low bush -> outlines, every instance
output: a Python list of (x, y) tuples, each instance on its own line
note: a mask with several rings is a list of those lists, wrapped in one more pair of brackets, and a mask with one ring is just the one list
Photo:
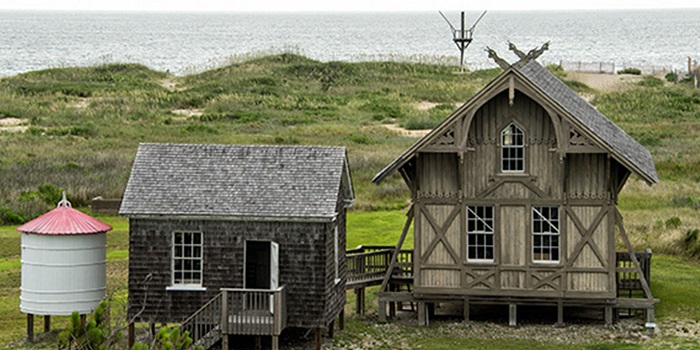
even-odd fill
[(700, 229), (695, 229), (687, 231), (682, 242), (684, 251), (688, 256), (696, 258), (700, 258), (700, 241), (697, 239), (700, 234)]
[(665, 227), (668, 229), (675, 229), (680, 227), (682, 222), (680, 218), (676, 216), (675, 216), (668, 218), (665, 222)]
[(637, 68), (628, 67), (630, 68), (625, 68), (623, 69), (618, 71), (618, 74), (626, 74), (637, 75), (641, 75), (641, 70)]

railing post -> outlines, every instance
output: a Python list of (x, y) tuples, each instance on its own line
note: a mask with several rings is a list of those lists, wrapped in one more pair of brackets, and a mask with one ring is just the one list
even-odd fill
[(228, 291), (223, 290), (221, 295), (222, 299), (220, 324), (222, 341), (222, 350), (228, 350), (228, 342), (229, 320), (228, 313), (229, 315), (228, 308)]
[(273, 335), (279, 335), (281, 332), (280, 327), (281, 329), (281, 323), (280, 325), (281, 319), (281, 309), (280, 305), (281, 289), (279, 288), (273, 292), (273, 304), (274, 302), (273, 308), (274, 312), (273, 317), (274, 328), (273, 329)]

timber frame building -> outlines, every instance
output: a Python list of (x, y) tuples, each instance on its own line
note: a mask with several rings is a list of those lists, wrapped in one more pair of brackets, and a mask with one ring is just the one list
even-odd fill
[[(387, 291), (389, 272), (379, 293), (380, 319), (385, 319), (385, 303), (417, 300), (419, 323), (428, 323), (426, 306), (441, 301), (463, 301), (466, 318), (471, 303), (493, 303), (510, 305), (510, 324), (514, 324), (517, 304), (557, 305), (562, 324), (564, 306), (599, 306), (605, 310), (606, 321), (611, 322), (613, 309), (627, 307), (646, 309), (648, 326), (653, 326), (653, 296), (625, 233), (620, 213), (616, 207), (618, 196), (631, 173), (651, 185), (658, 181), (654, 163), (648, 151), (536, 61), (526, 57), (512, 65), (503, 66), (504, 71), (439, 125), (377, 174), (373, 182), (378, 183), (398, 171), (410, 190), (412, 206), (389, 271), (398, 266), (396, 258), (406, 236), (410, 222), (414, 219), (413, 290), (407, 294)], [(618, 297), (616, 275), (622, 272), (638, 273), (645, 297), (634, 299)], [(616, 233), (624, 241), (633, 264), (623, 269), (617, 265), (615, 247)]]

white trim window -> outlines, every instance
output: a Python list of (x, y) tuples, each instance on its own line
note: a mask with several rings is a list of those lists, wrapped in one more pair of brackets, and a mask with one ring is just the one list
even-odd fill
[(203, 235), (201, 231), (173, 231), (172, 259), (172, 282), (173, 286), (202, 286), (202, 249)]
[(502, 130), (501, 135), (501, 172), (524, 172), (525, 162), (525, 133), (515, 124), (511, 123)]
[(559, 207), (532, 207), (532, 234), (533, 262), (547, 262), (556, 263), (560, 261), (560, 234)]
[(467, 257), (468, 261), (485, 262), (494, 262), (494, 208), (491, 206), (467, 206)]

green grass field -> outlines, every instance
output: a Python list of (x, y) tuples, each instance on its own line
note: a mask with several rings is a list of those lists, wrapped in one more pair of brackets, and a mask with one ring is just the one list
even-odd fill
[[(379, 187), (370, 183), (372, 177), (417, 139), (386, 128), (387, 123), (412, 129), (433, 127), (500, 72), (498, 68), (456, 75), (456, 67), (413, 63), (381, 62), (318, 62), (291, 53), (253, 59), (181, 78), (133, 64), (112, 64), (93, 67), (49, 69), (0, 79), (0, 121), (11, 121), (25, 131), (0, 130), (0, 226), (0, 261), (0, 347), (24, 349), (55, 348), (57, 343), (50, 337), (30, 346), (24, 345), (25, 317), (19, 312), (20, 254), (18, 224), (50, 210), (64, 189), (75, 206), (85, 208), (93, 196), (118, 197), (122, 195), (139, 142), (338, 145), (347, 147), (357, 201), (348, 218), (348, 247), (395, 244), (404, 224), (408, 194), (399, 176), (391, 177)], [(650, 150), (659, 171), (660, 183), (650, 187), (632, 176), (618, 201), (634, 249), (652, 248), (652, 291), (662, 301), (655, 309), (662, 333), (651, 341), (635, 335), (638, 330), (624, 328), (600, 335), (601, 325), (564, 328), (571, 333), (580, 330), (585, 336), (570, 338), (565, 332), (547, 341), (525, 326), (513, 331), (495, 324), (439, 322), (425, 328), (402, 324), (377, 325), (372, 312), (365, 317), (349, 316), (345, 332), (339, 332), (333, 343), (338, 348), (422, 348), (584, 349), (698, 348), (700, 308), (696, 287), (700, 279), (700, 241), (692, 233), (700, 227), (700, 162), (700, 144), (700, 91), (686, 83), (672, 84), (647, 76), (638, 84), (618, 91), (598, 91), (567, 79), (564, 72), (556, 71), (572, 88), (591, 97), (592, 104)], [(119, 306), (126, 295), (128, 251), (128, 224), (122, 217), (98, 217), (116, 228), (108, 234), (108, 291)], [(491, 333), (513, 334), (512, 338), (493, 338)], [(67, 322), (61, 317), (52, 321), (58, 329)], [(354, 294), (348, 293), (348, 315), (352, 309)]]
[[(700, 301), (697, 297), (697, 284), (700, 279), (700, 262), (658, 254), (652, 258), (652, 292), (662, 302), (657, 305), (656, 312), (661, 334), (652, 339), (644, 339), (641, 318), (609, 333), (600, 320), (581, 325), (573, 325), (560, 329), (545, 325), (526, 323), (514, 330), (502, 324), (478, 322), (463, 323), (453, 319), (433, 322), (429, 327), (417, 327), (415, 321), (400, 321), (388, 324), (377, 324), (376, 319), (376, 306), (371, 304), (376, 299), (368, 292), (368, 307), (366, 316), (354, 316), (354, 293), (348, 292), (346, 331), (336, 332), (336, 337), (329, 343), (339, 348), (356, 349), (396, 349), (398, 340), (402, 348), (419, 349), (493, 349), (535, 349), (664, 349), (668, 346), (679, 346), (683, 348), (700, 347)], [(1, 226), (0, 231), (0, 326), (0, 347), (23, 349), (56, 348), (55, 332), (30, 346), (24, 343), (26, 332), (26, 317), (19, 310), (20, 262), (20, 233), (12, 226)], [(405, 211), (351, 212), (348, 217), (348, 249), (363, 244), (395, 244), (405, 221)], [(122, 305), (127, 292), (128, 226), (126, 218), (101, 216), (99, 218), (115, 228), (108, 233), (108, 293), (114, 299), (117, 310)], [(61, 329), (67, 326), (68, 317), (53, 317), (53, 328)], [(39, 318), (34, 324), (38, 335), (43, 329)], [(549, 332), (562, 333), (558, 338), (545, 338)], [(493, 334), (507, 334), (510, 336), (497, 336)], [(407, 247), (413, 246), (409, 240)], [(572, 332), (580, 335), (570, 336)], [(609, 339), (611, 334), (617, 338)]]

